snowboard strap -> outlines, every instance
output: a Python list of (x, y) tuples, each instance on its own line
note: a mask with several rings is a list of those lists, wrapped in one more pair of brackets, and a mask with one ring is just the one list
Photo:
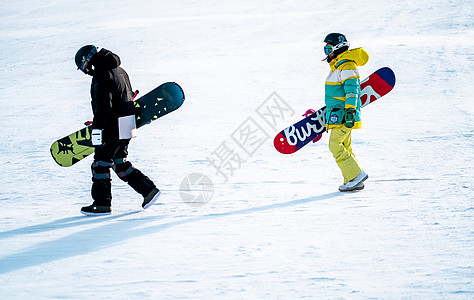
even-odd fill
[(134, 100), (138, 94), (139, 92), (139, 90), (137, 90), (133, 93), (132, 98), (132, 100)]

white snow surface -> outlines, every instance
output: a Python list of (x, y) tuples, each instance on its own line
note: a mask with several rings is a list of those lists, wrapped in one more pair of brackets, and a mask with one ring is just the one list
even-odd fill
[[(474, 3), (470, 1), (347, 0), (329, 1), (219, 1), (215, 0), (161, 1), (3, 1), (0, 13), (0, 101), (1, 105), (0, 134), (0, 299), (474, 299), (474, 206), (473, 201), (474, 121), (473, 86), (474, 70)], [(176, 81), (183, 87), (187, 98), (181, 109), (139, 130), (139, 137), (131, 142), (129, 159), (162, 189), (161, 204), (142, 212), (140, 196), (113, 175), (113, 214), (106, 217), (82, 217), (80, 207), (90, 204), (90, 157), (69, 168), (58, 167), (49, 155), (50, 143), (82, 127), (83, 122), (91, 119), (90, 78), (75, 69), (74, 54), (84, 44), (93, 44), (117, 52), (134, 85), (143, 94), (165, 81)], [(367, 65), (358, 68), (363, 78), (382, 66), (392, 67), (398, 79), (394, 91), (362, 111), (363, 129), (353, 131), (353, 147), (360, 164), (370, 176), (362, 192), (340, 193), (337, 189), (343, 179), (327, 146), (328, 135), (292, 155), (282, 155), (273, 148), (273, 135), (297, 120), (309, 108), (318, 109), (324, 105), (324, 81), (329, 70), (322, 49), (324, 36), (331, 32), (344, 32), (354, 47), (364, 47), (371, 57)], [(215, 185), (211, 200), (203, 206), (190, 206), (182, 200), (179, 184), (189, 173), (206, 173)], [(278, 128), (271, 127), (255, 112), (275, 91), (296, 113), (279, 121)], [(269, 137), (249, 156), (232, 137), (246, 120), (253, 120)], [(209, 162), (228, 148), (241, 159), (227, 181)]]

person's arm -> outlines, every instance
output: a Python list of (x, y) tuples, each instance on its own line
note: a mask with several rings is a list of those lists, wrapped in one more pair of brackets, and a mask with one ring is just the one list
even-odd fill
[(107, 118), (112, 107), (112, 92), (110, 86), (110, 82), (99, 78), (94, 80), (91, 89), (91, 93), (93, 100), (94, 105), (93, 110), (94, 115), (92, 127), (94, 129), (99, 129), (103, 130), (106, 124)]
[(357, 69), (354, 63), (348, 63), (341, 72), (341, 81), (343, 85), (346, 100), (345, 105), (345, 109), (351, 108), (356, 109), (357, 107), (357, 102), (359, 101), (360, 93), (359, 95), (360, 87), (360, 83), (359, 74)]
[(344, 121), (344, 125), (349, 128), (354, 127), (357, 106), (360, 96), (360, 81), (358, 72), (355, 63), (348, 63), (342, 71), (341, 74), (341, 81), (343, 85), (346, 100), (344, 109), (345, 111)]
[(103, 144), (102, 133), (103, 129), (105, 128), (108, 116), (112, 107), (112, 92), (110, 86), (109, 88), (110, 83), (105, 80), (101, 80), (100, 77), (95, 77), (93, 81), (91, 88), (91, 95), (93, 99), (93, 111), (94, 117), (93, 119), (91, 137), (93, 146), (99, 146)]

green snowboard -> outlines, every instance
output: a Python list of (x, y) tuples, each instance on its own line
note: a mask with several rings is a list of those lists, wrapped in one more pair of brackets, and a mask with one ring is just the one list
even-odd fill
[[(179, 108), (183, 103), (185, 98), (183, 90), (177, 83), (172, 82), (168, 82), (161, 85), (135, 101), (136, 113), (135, 112), (137, 129)], [(61, 166), (68, 167), (76, 163), (94, 152), (91, 141), (91, 136), (92, 126), (91, 125), (82, 129), (56, 141), (52, 144), (50, 149), (53, 159)]]

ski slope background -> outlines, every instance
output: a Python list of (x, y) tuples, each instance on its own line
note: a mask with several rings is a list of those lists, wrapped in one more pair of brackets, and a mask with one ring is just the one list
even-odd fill
[[(474, 50), (473, 1), (219, 1), (4, 1), (0, 14), (0, 101), (1, 105), (0, 134), (0, 299), (82, 299), (245, 298), (249, 299), (340, 298), (352, 299), (433, 298), (473, 299), (474, 295), (473, 170), (474, 109), (472, 88)], [(130, 160), (161, 188), (163, 204), (142, 212), (140, 197), (114, 175), (112, 216), (91, 218), (79, 214), (81, 206), (90, 205), (90, 157), (70, 168), (61, 168), (50, 158), (49, 147), (53, 141), (80, 128), (91, 116), (89, 92), (91, 78), (76, 70), (73, 56), (81, 46), (91, 43), (118, 53), (134, 87), (143, 94), (165, 81), (176, 81), (185, 89), (186, 103), (177, 111), (141, 129), (130, 147)], [(364, 47), (370, 55), (368, 65), (358, 68), (363, 78), (382, 66), (390, 66), (398, 77), (394, 91), (362, 112), (363, 129), (353, 132), (354, 153), (369, 176), (365, 191), (344, 194), (336, 191), (343, 179), (327, 147), (328, 136), (288, 157), (275, 151), (271, 142), (278, 131), (299, 119), (308, 108), (318, 109), (324, 105), (324, 81), (329, 70), (322, 51), (324, 36), (331, 32), (344, 32), (354, 47)], [(201, 206), (184, 202), (181, 184), (192, 173), (206, 174), (214, 183)], [(257, 111), (268, 99), (282, 99), (290, 108), (273, 129)], [(261, 127), (250, 156), (234, 139), (248, 124)], [(232, 169), (221, 168), (227, 179), (210, 162), (232, 154)], [(200, 195), (199, 185), (185, 195)]]

